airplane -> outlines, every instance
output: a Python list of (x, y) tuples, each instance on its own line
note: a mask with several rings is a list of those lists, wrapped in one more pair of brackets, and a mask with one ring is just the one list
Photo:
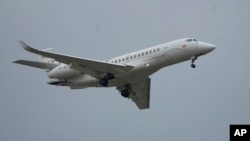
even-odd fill
[(51, 48), (43, 50), (36, 49), (29, 46), (22, 41), (19, 41), (20, 45), (27, 51), (36, 54), (40, 56), (40, 61), (19, 60), (12, 62), (15, 63), (46, 70), (49, 79), (47, 83), (52, 85), (61, 86), (66, 86), (72, 89), (81, 89), (91, 87), (115, 87), (123, 97), (130, 99), (136, 104), (139, 109), (148, 109), (150, 106), (150, 86), (151, 80), (149, 76), (156, 72), (162, 68), (185, 61), (191, 60), (191, 67), (195, 69), (196, 65), (194, 63), (197, 58), (210, 52), (216, 48), (216, 46), (212, 44), (200, 41), (194, 38), (183, 38), (137, 51), (125, 54), (114, 58), (101, 61), (55, 53), (51, 52)]

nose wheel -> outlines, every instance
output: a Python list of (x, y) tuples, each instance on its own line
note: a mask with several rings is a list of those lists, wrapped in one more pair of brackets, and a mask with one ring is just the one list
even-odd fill
[(194, 68), (197, 66), (195, 64), (191, 64), (191, 67)]
[(192, 68), (195, 68), (196, 66), (194, 63), (196, 59), (197, 61), (197, 56), (194, 57), (190, 60), (192, 60), (191, 65)]

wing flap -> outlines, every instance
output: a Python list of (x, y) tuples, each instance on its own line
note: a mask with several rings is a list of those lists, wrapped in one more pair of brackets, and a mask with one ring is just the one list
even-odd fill
[[(106, 62), (94, 60), (81, 58), (62, 54), (53, 53), (36, 49), (33, 48), (21, 41), (19, 41), (20, 44), (26, 51), (41, 55), (50, 58), (52, 58), (57, 61), (70, 65), (73, 63), (75, 64), (79, 64), (79, 66), (84, 67), (85, 67), (94, 71), (104, 73), (108, 73), (117, 74), (131, 70), (134, 67), (132, 66), (118, 64), (114, 64)], [(79, 71), (81, 71), (80, 69)]]
[(28, 66), (42, 69), (51, 69), (55, 68), (58, 64), (47, 63), (43, 62), (32, 61), (24, 60), (19, 60), (12, 62), (15, 63)]

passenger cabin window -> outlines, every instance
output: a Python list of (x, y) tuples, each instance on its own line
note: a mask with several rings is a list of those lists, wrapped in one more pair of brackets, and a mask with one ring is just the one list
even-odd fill
[(199, 41), (197, 39), (193, 39), (193, 41)]

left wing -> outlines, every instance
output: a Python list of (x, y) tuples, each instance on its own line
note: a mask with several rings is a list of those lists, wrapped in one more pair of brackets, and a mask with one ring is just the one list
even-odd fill
[(19, 41), (20, 45), (27, 51), (50, 58), (51, 58), (62, 63), (68, 64), (69, 65), (74, 69), (85, 73), (95, 77), (94, 74), (106, 73), (110, 73), (114, 75), (131, 70), (133, 67), (133, 66), (117, 64), (114, 64), (102, 61), (93, 60), (87, 59), (71, 56), (61, 54), (53, 53), (36, 49), (33, 48), (21, 41)]
[[(142, 109), (146, 109), (149, 108), (150, 104), (150, 84), (151, 80), (150, 78), (146, 78), (142, 80), (140, 80), (138, 81), (129, 85), (128, 89), (130, 94), (129, 97), (130, 98), (132, 99), (140, 110)], [(124, 88), (122, 87), (118, 87), (116, 88), (120, 91)]]

